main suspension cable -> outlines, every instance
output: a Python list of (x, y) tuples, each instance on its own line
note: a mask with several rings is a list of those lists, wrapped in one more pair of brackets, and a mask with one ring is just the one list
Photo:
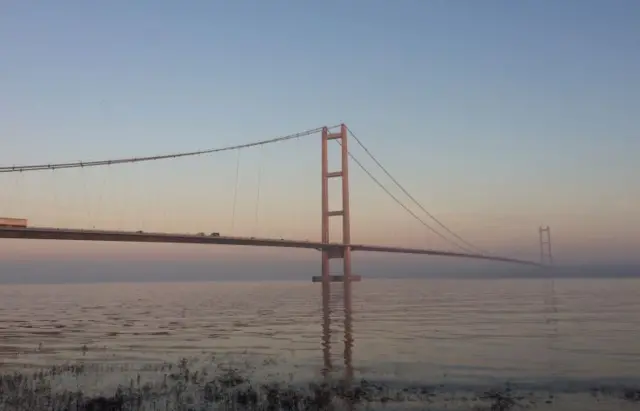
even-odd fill
[[(152, 156), (93, 161), (49, 164), (26, 165), (20, 166), (4, 166), (0, 167), (0, 173), (22, 172), (33, 171), (62, 169), (69, 168), (90, 167), (131, 163), (162, 160), (210, 154), (219, 152), (236, 150), (280, 142), (299, 138), (311, 135), (321, 131), (324, 127), (320, 127), (308, 130), (284, 136), (255, 142), (212, 149)], [(331, 129), (338, 127), (338, 125), (327, 127)]]
[[(376, 184), (388, 195), (415, 219), (432, 232), (442, 239), (464, 251), (465, 252), (473, 254), (474, 252), (466, 247), (462, 246), (448, 238), (427, 223), (415, 213), (391, 192), (349, 151), (348, 154), (351, 159), (365, 172), (372, 181)], [(341, 144), (339, 140), (335, 140), (340, 144)]]
[(483, 254), (489, 254), (489, 253), (470, 243), (454, 232), (432, 214), (403, 187), (377, 159), (351, 130), (347, 127), (348, 132), (368, 155), (382, 170), (403, 193), (427, 215), (440, 226), (465, 245)]

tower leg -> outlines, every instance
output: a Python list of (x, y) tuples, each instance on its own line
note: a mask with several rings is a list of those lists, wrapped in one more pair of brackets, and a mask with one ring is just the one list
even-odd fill
[(544, 251), (543, 232), (543, 228), (541, 225), (539, 228), (539, 233), (540, 253), (540, 263), (543, 264), (544, 264)]
[[(334, 216), (342, 216), (342, 244), (331, 248), (322, 249), (322, 275), (320, 279), (322, 283), (323, 321), (323, 349), (325, 374), (332, 369), (330, 346), (330, 314), (331, 281), (338, 280), (337, 276), (331, 276), (329, 266), (330, 259), (343, 258), (343, 274), (341, 280), (343, 285), (344, 324), (345, 330), (344, 345), (345, 380), (350, 381), (353, 375), (352, 366), (352, 347), (353, 343), (352, 330), (352, 282), (359, 280), (359, 276), (353, 276), (351, 268), (351, 254), (349, 188), (348, 171), (349, 156), (347, 140), (348, 129), (343, 123), (339, 133), (329, 133), (327, 128), (323, 128), (322, 133), (322, 244), (330, 244), (329, 229), (329, 217)], [(329, 211), (328, 184), (330, 178), (342, 178), (342, 210)], [(341, 147), (341, 170), (329, 172), (328, 167), (328, 140), (339, 140)]]
[[(322, 252), (322, 274), (321, 272), (322, 290), (323, 320), (323, 349), (324, 367), (323, 372), (325, 375), (332, 369), (331, 358), (331, 348), (330, 293), (330, 274), (329, 251), (325, 249)], [(322, 243), (329, 243), (329, 210), (328, 187), (328, 130), (325, 126), (322, 131), (322, 228)]]
[(349, 383), (353, 377), (352, 356), (353, 337), (352, 334), (352, 286), (351, 257), (350, 216), (349, 181), (348, 164), (349, 166), (349, 157), (347, 135), (348, 131), (346, 125), (341, 124), (341, 133), (342, 185), (343, 230), (343, 241), (344, 247), (343, 251), (344, 311), (344, 326), (345, 332), (344, 349), (345, 371), (345, 378)]

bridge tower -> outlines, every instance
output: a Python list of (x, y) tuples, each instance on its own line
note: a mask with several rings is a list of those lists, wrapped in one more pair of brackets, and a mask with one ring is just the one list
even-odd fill
[(540, 263), (544, 264), (553, 265), (553, 258), (551, 248), (551, 240), (550, 227), (548, 226), (544, 227), (539, 227), (540, 249)]
[[(332, 369), (330, 346), (331, 324), (331, 282), (343, 282), (343, 290), (344, 326), (345, 335), (344, 346), (345, 376), (348, 381), (352, 376), (352, 357), (351, 353), (353, 341), (351, 332), (352, 326), (352, 282), (360, 280), (358, 276), (352, 276), (351, 265), (351, 252), (349, 186), (349, 156), (347, 136), (348, 132), (346, 125), (342, 124), (338, 133), (329, 133), (327, 126), (322, 129), (322, 222), (321, 226), (322, 234), (321, 243), (330, 244), (330, 217), (342, 217), (342, 245), (334, 247), (322, 249), (322, 273), (320, 277), (314, 276), (313, 281), (322, 283), (323, 325), (323, 337), (324, 367), (326, 373)], [(334, 178), (341, 179), (342, 206), (340, 210), (329, 210), (329, 180)], [(329, 171), (329, 144), (330, 140), (337, 140), (341, 147), (341, 169)], [(331, 275), (330, 270), (330, 259), (342, 259), (343, 275)]]

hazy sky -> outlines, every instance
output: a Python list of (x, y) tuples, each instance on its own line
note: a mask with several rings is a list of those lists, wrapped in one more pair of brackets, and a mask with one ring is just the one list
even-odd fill
[[(522, 258), (537, 258), (537, 226), (551, 225), (557, 260), (568, 262), (640, 262), (640, 195), (638, 154), (640, 150), (640, 3), (634, 0), (498, 1), (357, 0), (351, 1), (135, 1), (86, 2), (61, 0), (53, 2), (7, 1), (0, 6), (0, 159), (2, 165), (125, 157), (224, 146), (345, 122), (423, 205), (469, 241), (494, 252)], [(233, 207), (237, 154), (233, 152), (194, 159), (98, 169), (0, 175), (0, 215), (27, 217), (35, 225), (208, 232), (315, 239), (319, 237), (320, 141), (318, 136), (241, 152), (235, 213)], [(353, 241), (450, 248), (413, 220), (352, 164)], [(1, 242), (0, 255), (5, 259), (37, 259), (107, 255), (122, 259), (262, 258), (264, 252), (252, 250), (105, 245), (67, 243)], [(364, 162), (387, 184), (389, 180), (369, 161)], [(366, 157), (352, 142), (354, 154), (365, 161)]]

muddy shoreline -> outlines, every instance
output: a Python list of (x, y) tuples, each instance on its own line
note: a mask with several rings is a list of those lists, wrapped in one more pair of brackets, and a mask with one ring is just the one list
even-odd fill
[(48, 411), (77, 410), (81, 411), (154, 410), (303, 410), (356, 409), (443, 409), (478, 410), (544, 409), (560, 403), (575, 404), (576, 409), (590, 409), (591, 405), (604, 409), (621, 410), (640, 406), (640, 386), (604, 385), (574, 389), (553, 390), (508, 383), (494, 387), (467, 387), (447, 385), (391, 384), (360, 379), (355, 379), (349, 383), (341, 379), (320, 378), (315, 382), (297, 383), (293, 381), (262, 381), (251, 378), (250, 372), (222, 365), (216, 367), (196, 368), (184, 360), (176, 364), (166, 364), (158, 367), (151, 373), (120, 373), (114, 370), (104, 374), (120, 379), (116, 389), (86, 390), (86, 383), (81, 382), (88, 376), (100, 381), (102, 375), (83, 365), (70, 365), (56, 366), (31, 373), (16, 371), (0, 375), (0, 409), (4, 411)]

